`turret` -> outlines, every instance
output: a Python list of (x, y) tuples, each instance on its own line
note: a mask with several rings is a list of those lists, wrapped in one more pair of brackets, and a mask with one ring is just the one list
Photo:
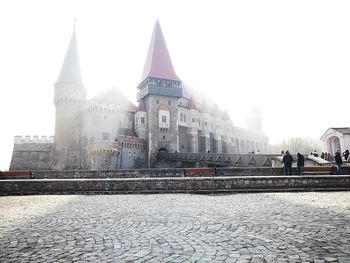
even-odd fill
[(146, 120), (146, 138), (148, 142), (148, 157), (149, 165), (152, 166), (151, 154), (160, 151), (169, 151), (173, 152), (179, 150), (178, 119), (177, 107), (179, 98), (181, 98), (182, 94), (181, 81), (174, 70), (166, 44), (158, 21), (156, 21), (153, 32), (140, 84), (138, 86), (138, 101), (143, 100), (146, 110), (148, 116)]
[(62, 67), (60, 74), (54, 86), (54, 103), (56, 108), (55, 125), (55, 138), (54, 163), (53, 165), (55, 169), (77, 169), (81, 168), (81, 118), (80, 114), (83, 105), (86, 100), (86, 90), (82, 81), (77, 43), (75, 29), (74, 29), (68, 48)]

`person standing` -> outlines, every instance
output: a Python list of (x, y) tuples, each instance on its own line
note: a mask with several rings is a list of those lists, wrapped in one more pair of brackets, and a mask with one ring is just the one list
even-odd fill
[(328, 162), (328, 153), (326, 151), (324, 155), (324, 160), (327, 160)]
[(285, 155), (283, 157), (282, 161), (284, 165), (284, 175), (292, 175), (292, 166), (293, 158), (291, 154), (290, 154), (288, 150), (286, 150)]
[(347, 160), (348, 162), (349, 154), (350, 154), (348, 148), (344, 153), (343, 151), (343, 156), (346, 162)]
[(337, 152), (335, 154), (336, 171), (336, 174), (338, 175), (342, 174), (341, 173), (342, 157), (340, 153), (340, 150), (337, 150)]
[(297, 155), (297, 167), (299, 175), (303, 175), (304, 165), (304, 156), (298, 152)]

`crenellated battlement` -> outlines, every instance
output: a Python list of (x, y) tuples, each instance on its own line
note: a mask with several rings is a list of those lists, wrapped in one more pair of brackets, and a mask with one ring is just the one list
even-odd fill
[(85, 103), (85, 104), (82, 110), (84, 111), (82, 112), (108, 112), (113, 113), (121, 111), (125, 111), (118, 105), (106, 103), (99, 101), (93, 99)]
[(54, 143), (54, 136), (41, 136), (41, 137), (36, 135), (32, 136), (24, 136), (18, 135), (14, 137), (14, 144), (18, 144), (33, 143)]

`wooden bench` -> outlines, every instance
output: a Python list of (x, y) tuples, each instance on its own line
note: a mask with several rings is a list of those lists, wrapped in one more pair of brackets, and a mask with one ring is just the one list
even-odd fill
[(217, 173), (216, 172), (215, 168), (185, 168), (184, 171), (185, 176), (192, 177), (209, 176), (213, 176)]
[(305, 166), (303, 170), (304, 175), (318, 175), (320, 174), (325, 175), (329, 175), (334, 174), (334, 171), (335, 167), (331, 166)]
[(4, 172), (0, 171), (0, 179), (33, 179), (35, 177), (35, 173), (34, 173), (31, 171), (8, 171)]

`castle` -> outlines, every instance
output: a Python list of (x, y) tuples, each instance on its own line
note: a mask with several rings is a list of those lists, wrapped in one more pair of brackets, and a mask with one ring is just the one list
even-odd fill
[(176, 74), (172, 64), (159, 22), (155, 24), (140, 84), (138, 85), (137, 106), (132, 103), (117, 89), (113, 88), (105, 90), (90, 100), (86, 100), (86, 90), (83, 83), (80, 65), (76, 35), (74, 29), (58, 80), (54, 85), (55, 123), (55, 135), (50, 137), (15, 136), (13, 153), (9, 170), (33, 169), (78, 169), (109, 170), (127, 168), (135, 168), (152, 167), (156, 165), (154, 157), (158, 151), (181, 152), (243, 153), (247, 153), (252, 150), (266, 152), (268, 145), (268, 138), (262, 131), (262, 113), (257, 109), (252, 109), (247, 121), (248, 128), (235, 127), (226, 111), (222, 111), (213, 101), (186, 86)]

